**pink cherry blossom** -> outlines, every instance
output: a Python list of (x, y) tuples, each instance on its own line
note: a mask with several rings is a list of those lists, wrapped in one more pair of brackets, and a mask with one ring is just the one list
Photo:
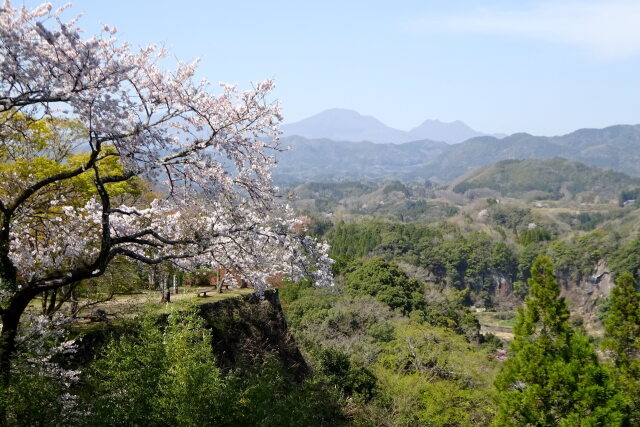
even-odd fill
[[(299, 232), (300, 222), (288, 207), (279, 205), (270, 178), (279, 144), (280, 105), (270, 101), (273, 81), (258, 82), (246, 91), (225, 83), (217, 87), (206, 81), (194, 81), (197, 62), (180, 63), (170, 72), (159, 66), (168, 53), (155, 45), (136, 49), (117, 40), (114, 27), (105, 26), (101, 35), (85, 38), (75, 19), (63, 23), (60, 13), (46, 3), (32, 10), (25, 7), (16, 8), (6, 1), (0, 10), (0, 133), (19, 117), (81, 124), (81, 134), (60, 142), (58, 152), (89, 152), (85, 163), (45, 176), (9, 174), (0, 185), (0, 269), (3, 329), (1, 339), (10, 344), (0, 347), (0, 370), (6, 373), (19, 318), (29, 301), (39, 293), (103, 274), (110, 261), (120, 256), (151, 265), (168, 261), (182, 268), (221, 267), (250, 281), (259, 292), (267, 285), (267, 278), (283, 273), (295, 279), (312, 275), (320, 285), (332, 283), (328, 246)], [(146, 180), (161, 196), (149, 204), (130, 206), (117, 202), (110, 189), (112, 185), (139, 178)], [(96, 195), (79, 205), (59, 191), (61, 182), (86, 175), (91, 177)], [(22, 159), (55, 158), (53, 150), (4, 138), (8, 150), (20, 149)], [(98, 166), (110, 157), (123, 166), (120, 173), (104, 174)]]

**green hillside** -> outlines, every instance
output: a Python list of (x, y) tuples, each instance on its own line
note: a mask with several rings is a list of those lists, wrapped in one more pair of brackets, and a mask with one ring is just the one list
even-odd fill
[(550, 137), (532, 135), (525, 133), (517, 133), (501, 139), (488, 136), (473, 138), (461, 144), (454, 145), (424, 169), (424, 173), (446, 180), (454, 179), (476, 167), (492, 164), (498, 161), (512, 159), (549, 158), (560, 157), (596, 166), (608, 168), (635, 176), (640, 175), (640, 125), (617, 125), (601, 129), (581, 129), (565, 135)]
[(424, 182), (404, 183), (396, 181), (377, 183), (371, 181), (363, 182), (355, 182), (347, 181), (325, 183), (311, 182), (299, 185), (288, 190), (288, 194), (291, 204), (298, 210), (311, 213), (315, 212), (350, 220), (379, 218), (394, 221), (416, 221), (433, 222), (456, 214), (459, 210), (449, 202), (436, 199), (437, 185), (428, 181)]
[(499, 192), (502, 196), (557, 200), (562, 199), (580, 199), (580, 201), (605, 201), (617, 199), (622, 191), (627, 190), (640, 186), (640, 179), (629, 176), (625, 174), (560, 158), (546, 159), (506, 160), (479, 169), (462, 177), (451, 185), (454, 192), (459, 193), (465, 193), (472, 190), (484, 188)]

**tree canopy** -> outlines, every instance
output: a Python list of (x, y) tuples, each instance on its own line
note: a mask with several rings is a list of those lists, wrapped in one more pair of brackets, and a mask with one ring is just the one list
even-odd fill
[(614, 374), (615, 384), (624, 394), (629, 416), (628, 422), (631, 426), (640, 423), (640, 294), (637, 290), (636, 282), (630, 273), (626, 272), (618, 277), (609, 297), (609, 309), (604, 322), (605, 330), (605, 338), (603, 342), (603, 348), (609, 352), (615, 364)]
[[(326, 247), (301, 234), (302, 224), (290, 211), (276, 203), (270, 172), (275, 163), (273, 154), (280, 150), (277, 127), (281, 119), (279, 104), (270, 100), (273, 81), (255, 82), (248, 91), (226, 83), (216, 90), (207, 80), (195, 81), (197, 62), (179, 64), (170, 72), (160, 66), (169, 53), (154, 45), (136, 50), (115, 38), (116, 30), (105, 25), (101, 34), (85, 38), (75, 19), (62, 21), (63, 8), (55, 11), (48, 2), (31, 10), (26, 7), (16, 8), (6, 1), (0, 10), (0, 247), (0, 287), (2, 327), (0, 338), (0, 368), (7, 380), (19, 318), (30, 301), (39, 293), (102, 275), (113, 260), (121, 256), (147, 265), (169, 262), (182, 269), (197, 266), (222, 267), (250, 281), (260, 291), (274, 274), (286, 274), (296, 278), (311, 274), (320, 285), (331, 282)], [(156, 196), (143, 200), (121, 196), (136, 194), (146, 184)]]
[(423, 298), (422, 285), (418, 280), (409, 278), (397, 265), (391, 264), (378, 257), (356, 262), (349, 266), (345, 275), (345, 288), (347, 293), (354, 296), (370, 295), (391, 308), (407, 313), (419, 308), (423, 305)]

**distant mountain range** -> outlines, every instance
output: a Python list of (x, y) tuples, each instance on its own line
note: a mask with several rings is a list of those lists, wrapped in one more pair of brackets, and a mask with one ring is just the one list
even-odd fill
[(375, 144), (371, 142), (339, 142), (328, 139), (310, 139), (297, 136), (282, 138), (283, 145), (289, 145), (294, 149), (278, 155), (279, 166), (274, 171), (274, 176), (279, 183), (297, 183), (311, 180), (322, 181), (337, 181), (353, 179), (398, 179), (404, 181), (420, 179), (429, 179), (443, 182), (452, 180), (478, 167), (509, 159), (549, 158), (560, 157), (626, 173), (633, 176), (640, 176), (640, 125), (618, 125), (600, 129), (582, 129), (563, 136), (543, 137), (521, 133), (501, 138), (486, 136), (476, 137), (455, 145), (427, 140), (423, 140), (400, 144)]
[[(437, 120), (427, 120), (412, 130), (406, 131), (391, 128), (372, 116), (364, 116), (355, 111), (346, 109), (330, 109), (297, 122), (281, 126), (284, 136), (300, 136), (313, 139), (325, 138), (337, 141), (347, 141), (360, 142), (364, 141), (376, 143), (402, 143), (426, 139), (454, 144), (459, 143), (474, 137), (488, 135), (473, 129), (461, 121), (456, 121), (448, 123)], [(498, 134), (492, 136), (501, 137), (505, 135)]]
[(601, 129), (581, 129), (562, 136), (544, 137), (521, 133), (511, 135), (502, 139), (490, 137), (478, 137), (453, 146), (424, 171), (446, 181), (454, 178), (476, 167), (490, 164), (508, 159), (549, 158), (560, 157), (626, 173), (633, 176), (640, 176), (640, 125), (617, 125)]

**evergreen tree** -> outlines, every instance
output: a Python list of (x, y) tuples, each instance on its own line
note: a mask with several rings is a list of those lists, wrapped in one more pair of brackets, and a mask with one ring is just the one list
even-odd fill
[(603, 348), (610, 351), (615, 364), (614, 377), (617, 388), (624, 394), (625, 401), (629, 418), (627, 421), (629, 425), (640, 425), (640, 294), (636, 289), (636, 282), (629, 272), (621, 274), (616, 281), (616, 285), (612, 290), (609, 301), (609, 312), (604, 322), (605, 330), (605, 339), (603, 343)]
[(615, 391), (604, 367), (599, 364), (595, 350), (584, 333), (572, 329), (569, 322), (569, 313), (564, 299), (560, 297), (560, 289), (554, 277), (551, 258), (541, 256), (536, 259), (531, 270), (531, 277), (528, 281), (530, 292), (525, 305), (519, 309), (514, 339), (510, 348), (510, 355), (495, 383), (498, 393), (499, 410), (493, 424), (498, 425), (574, 426), (583, 425), (620, 425), (623, 418), (621, 398)]

